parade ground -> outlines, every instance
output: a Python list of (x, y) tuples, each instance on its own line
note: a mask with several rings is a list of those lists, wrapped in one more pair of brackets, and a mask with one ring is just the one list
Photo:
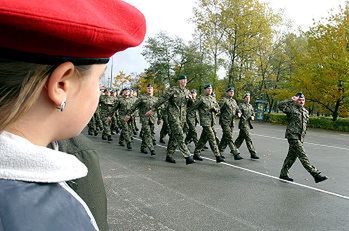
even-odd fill
[[(156, 156), (140, 153), (140, 138), (135, 136), (132, 152), (118, 145), (119, 135), (114, 135), (111, 143), (104, 141), (99, 137), (88, 136), (99, 153), (101, 166), (108, 199), (108, 223), (111, 230), (235, 230), (239, 231), (256, 230), (276, 231), (285, 230), (313, 231), (326, 230), (349, 230), (349, 141), (349, 134), (320, 130), (308, 130), (304, 146), (311, 163), (330, 179), (317, 184), (297, 159), (289, 174), (296, 181), (288, 183), (278, 179), (281, 167), (288, 150), (288, 143), (284, 137), (285, 127), (255, 122), (255, 129), (251, 130), (252, 137), (257, 153), (261, 158), (257, 160), (251, 160), (245, 144), (240, 149), (243, 160), (235, 161), (226, 148), (225, 153), (226, 163), (217, 164), (210, 149), (203, 151), (204, 161), (189, 165), (185, 165), (185, 160), (178, 151), (175, 155), (176, 164), (171, 164), (164, 161), (166, 153), (165, 145), (156, 144)], [(221, 138), (221, 129), (216, 125), (218, 137)], [(190, 143), (189, 147), (192, 152), (195, 147)], [(159, 133), (157, 129), (156, 134), (157, 142)], [(238, 129), (233, 133), (236, 138)], [(202, 133), (198, 126), (198, 134)]]

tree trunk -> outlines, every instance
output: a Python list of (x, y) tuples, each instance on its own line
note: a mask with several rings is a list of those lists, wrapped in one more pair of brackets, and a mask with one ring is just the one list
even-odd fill
[(332, 120), (335, 121), (338, 119), (339, 111), (339, 109), (341, 101), (338, 99), (336, 102), (335, 108), (332, 114)]

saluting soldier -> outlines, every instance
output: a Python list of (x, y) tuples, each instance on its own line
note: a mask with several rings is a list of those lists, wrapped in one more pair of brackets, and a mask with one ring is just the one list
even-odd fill
[(233, 87), (229, 87), (226, 91), (226, 96), (222, 98), (220, 102), (219, 103), (220, 107), (220, 111), (219, 124), (221, 125), (222, 131), (223, 132), (221, 140), (219, 144), (219, 149), (222, 154), (227, 146), (228, 145), (229, 145), (231, 152), (231, 153), (234, 157), (235, 161), (236, 160), (244, 159), (240, 156), (240, 151), (236, 147), (234, 143), (233, 136), (234, 120), (236, 116), (241, 117), (241, 112), (238, 105), (233, 97), (234, 95), (234, 89)]
[(316, 183), (329, 179), (327, 177), (320, 174), (320, 171), (315, 168), (310, 162), (304, 150), (303, 145), (304, 139), (306, 132), (307, 124), (309, 119), (309, 115), (308, 111), (304, 108), (305, 102), (305, 98), (302, 93), (298, 93), (292, 97), (292, 100), (283, 101), (278, 104), (278, 108), (286, 114), (288, 123), (285, 135), (285, 138), (287, 138), (289, 144), (289, 148), (288, 153), (282, 167), (280, 174), (280, 178), (289, 181), (293, 181), (293, 179), (288, 176), (288, 172), (297, 158), (299, 159), (305, 169), (313, 176)]
[(240, 148), (240, 147), (244, 140), (245, 140), (248, 149), (250, 153), (251, 159), (259, 159), (259, 158), (256, 153), (249, 131), (254, 128), (253, 127), (251, 121), (253, 121), (255, 116), (254, 110), (251, 104), (250, 103), (250, 93), (246, 93), (243, 98), (243, 102), (240, 106), (241, 115), (239, 123), (239, 130), (240, 128), (239, 134), (236, 140), (235, 139), (235, 144), (236, 148)]
[(212, 95), (212, 84), (208, 84), (204, 87), (205, 91), (205, 95), (199, 98), (190, 110), (198, 110), (199, 112), (200, 124), (203, 129), (199, 140), (195, 148), (193, 159), (201, 161), (204, 159), (199, 155), (203, 149), (206, 142), (208, 141), (211, 149), (215, 155), (217, 163), (224, 162), (224, 157), (222, 157), (219, 151), (217, 142), (216, 137), (216, 133), (214, 129), (216, 113), (220, 112), (219, 111), (219, 105), (215, 99)]
[(116, 112), (118, 112), (118, 122), (121, 127), (121, 131), (119, 139), (119, 144), (120, 146), (124, 146), (124, 140), (126, 143), (128, 151), (132, 149), (131, 140), (131, 132), (129, 122), (126, 122), (125, 119), (127, 112), (131, 108), (132, 104), (132, 101), (129, 96), (130, 92), (129, 88), (124, 88), (121, 93), (121, 97), (119, 97), (115, 104), (113, 109), (111, 115), (115, 113)]
[(107, 140), (107, 138), (109, 142), (113, 140), (111, 136), (111, 128), (110, 130), (111, 124), (111, 116), (110, 118), (111, 113), (114, 103), (114, 99), (110, 96), (110, 92), (109, 89), (105, 89), (104, 92), (104, 94), (100, 96), (100, 100), (99, 104), (100, 110), (100, 114), (103, 126), (102, 138), (103, 140)]
[(198, 117), (197, 110), (190, 110), (193, 105), (195, 104), (197, 95), (197, 92), (194, 88), (193, 90), (192, 88), (191, 93), (192, 98), (188, 100), (188, 106), (186, 122), (186, 136), (185, 143), (188, 144), (193, 141), (196, 147), (198, 140), (196, 129), (196, 125), (198, 124)]
[(171, 163), (177, 163), (173, 157), (177, 146), (184, 157), (185, 157), (187, 166), (189, 164), (195, 163), (189, 150), (185, 143), (185, 136), (183, 130), (184, 124), (186, 123), (186, 119), (187, 101), (191, 96), (190, 92), (187, 88), (186, 90), (187, 78), (185, 75), (181, 74), (178, 79), (179, 87), (173, 87), (167, 90), (165, 94), (155, 103), (151, 110), (146, 113), (147, 116), (152, 116), (159, 107), (166, 102), (168, 103), (168, 120), (170, 128), (170, 135), (167, 147), (167, 153), (165, 161)]
[(146, 90), (146, 94), (138, 98), (127, 113), (125, 120), (127, 121), (131, 118), (131, 114), (133, 114), (135, 110), (139, 110), (140, 119), (142, 127), (141, 128), (141, 135), (142, 141), (141, 148), (141, 152), (146, 154), (149, 152), (145, 149), (149, 149), (151, 155), (155, 155), (155, 153), (153, 141), (154, 137), (153, 133), (155, 125), (155, 120), (156, 120), (154, 116), (146, 116), (145, 113), (149, 111), (155, 103), (157, 101), (157, 97), (153, 96), (153, 86), (150, 84), (148, 84)]

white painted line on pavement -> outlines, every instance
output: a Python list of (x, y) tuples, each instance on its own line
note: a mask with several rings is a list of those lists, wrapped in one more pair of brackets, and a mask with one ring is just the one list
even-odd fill
[[(221, 162), (221, 164), (228, 166), (245, 171), (263, 176), (274, 179), (282, 181), (288, 183), (296, 185), (301, 187), (311, 189), (320, 192), (328, 194), (334, 196), (349, 200), (349, 197), (339, 194), (324, 190), (309, 186), (294, 182), (283, 180), (278, 177), (273, 176), (259, 172), (245, 168), (241, 167), (231, 164), (225, 162)], [(215, 160), (210, 158), (204, 157), (202, 156), (203, 159), (209, 160), (215, 162), (216, 162)]]
[[(327, 145), (320, 144), (307, 142), (303, 142), (306, 144), (308, 144), (316, 146), (320, 146), (329, 148), (333, 148), (338, 149), (345, 150), (349, 151), (349, 148), (340, 147)], [(286, 138), (281, 138), (269, 136), (257, 134), (255, 133), (250, 133), (253, 135), (262, 137), (275, 139), (279, 140), (283, 140), (287, 141)]]
[[(349, 200), (349, 197), (339, 194), (328, 191), (313, 187), (309, 186), (294, 182), (292, 182), (281, 179), (278, 177), (273, 176), (259, 172), (245, 168), (241, 167), (231, 164), (224, 162), (219, 163), (230, 167), (245, 171), (259, 175), (274, 179), (291, 184), (296, 185), (301, 187), (310, 189), (316, 191), (324, 193), (330, 195)], [(216, 160), (209, 158), (201, 156), (204, 159), (216, 162)], [(167, 148), (168, 147), (161, 145), (157, 144), (155, 145), (163, 148)], [(142, 140), (138, 138), (134, 138), (134, 139), (139, 140), (141, 141)], [(178, 151), (180, 150), (175, 150)]]

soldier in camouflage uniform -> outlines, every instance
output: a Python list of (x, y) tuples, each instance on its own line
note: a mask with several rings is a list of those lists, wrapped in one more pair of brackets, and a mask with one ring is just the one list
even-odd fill
[(191, 92), (192, 97), (193, 98), (189, 99), (187, 107), (188, 107), (187, 116), (186, 121), (187, 121), (185, 129), (185, 130), (186, 135), (187, 133), (185, 141), (187, 145), (188, 144), (193, 141), (196, 147), (198, 140), (196, 129), (196, 125), (198, 124), (198, 119), (197, 110), (190, 110), (191, 107), (195, 104), (196, 100), (197, 93), (195, 89), (194, 88)]
[(214, 129), (216, 115), (219, 111), (219, 106), (214, 97), (211, 95), (212, 91), (212, 86), (213, 85), (209, 84), (204, 87), (205, 91), (205, 95), (200, 97), (195, 103), (190, 110), (198, 110), (199, 112), (200, 124), (203, 129), (199, 140), (195, 148), (193, 159), (201, 161), (203, 160), (200, 154), (203, 149), (206, 142), (208, 141), (211, 149), (215, 155), (217, 163), (224, 162), (224, 157), (222, 157), (219, 151), (217, 142), (216, 137), (216, 133)]
[(177, 146), (184, 157), (185, 157), (187, 166), (189, 164), (195, 163), (188, 148), (185, 143), (185, 136), (183, 132), (183, 128), (186, 121), (187, 100), (191, 97), (190, 90), (186, 89), (187, 79), (185, 75), (180, 75), (178, 79), (179, 83), (179, 87), (173, 87), (167, 90), (165, 94), (155, 103), (152, 109), (145, 114), (148, 116), (152, 116), (159, 107), (166, 102), (168, 102), (168, 119), (171, 131), (169, 140), (167, 148), (167, 153), (165, 161), (172, 163), (176, 162), (173, 156)]
[[(134, 112), (131, 117), (131, 121), (129, 122), (131, 133), (131, 134), (136, 135), (139, 130), (137, 126), (136, 120), (137, 114), (138, 116), (138, 111), (134, 111)], [(136, 90), (134, 89), (130, 89), (130, 97), (132, 104), (134, 104), (138, 98), (138, 94)]]
[(160, 116), (163, 122), (162, 127), (160, 131), (160, 137), (159, 142), (163, 144), (165, 144), (165, 141), (163, 140), (166, 135), (169, 134), (170, 130), (169, 132), (168, 115), (167, 116), (168, 109), (166, 101), (161, 107), (161, 109), (159, 109), (160, 113)]
[(124, 141), (126, 141), (127, 148), (128, 150), (132, 150), (131, 139), (131, 132), (129, 122), (125, 122), (125, 117), (127, 113), (130, 109), (132, 105), (132, 101), (130, 97), (129, 98), (130, 92), (129, 88), (124, 88), (121, 93), (121, 97), (119, 97), (115, 104), (113, 109), (111, 115), (116, 112), (118, 112), (118, 122), (120, 126), (121, 124), (121, 131), (119, 139), (119, 144), (120, 146), (124, 146)]
[[(119, 133), (119, 130), (117, 122), (117, 115), (115, 112), (114, 114), (111, 119), (112, 119), (111, 122), (111, 134), (114, 135)], [(112, 96), (114, 101), (113, 105), (115, 105), (118, 98), (118, 95), (116, 90), (115, 90), (111, 92), (111, 96)]]
[(241, 112), (236, 102), (233, 98), (234, 94), (234, 89), (233, 87), (229, 87), (226, 91), (226, 96), (222, 98), (220, 102), (219, 103), (220, 107), (220, 111), (219, 124), (221, 125), (222, 131), (223, 132), (221, 140), (219, 144), (219, 149), (222, 154), (227, 146), (228, 145), (229, 145), (231, 152), (231, 153), (234, 157), (235, 161), (236, 160), (244, 159), (239, 155), (241, 154), (234, 144), (233, 135), (234, 122), (235, 116), (241, 117)]
[(103, 126), (102, 139), (105, 140), (112, 141), (111, 134), (111, 128), (110, 130), (111, 122), (111, 117), (110, 117), (114, 102), (114, 100), (110, 95), (110, 93), (108, 89), (105, 89), (104, 91), (104, 95), (101, 95), (99, 104), (100, 110), (100, 114)]
[(94, 114), (88, 124), (88, 134), (91, 135), (97, 136), (98, 134), (98, 128), (103, 128), (103, 124), (100, 118), (100, 111), (99, 106), (98, 106)]
[(239, 135), (235, 141), (235, 144), (236, 148), (240, 148), (240, 147), (244, 140), (245, 140), (248, 149), (250, 153), (251, 158), (254, 159), (259, 159), (259, 158), (256, 154), (255, 148), (254, 148), (251, 137), (249, 131), (251, 129), (253, 129), (251, 122), (254, 118), (255, 115), (254, 110), (251, 104), (250, 103), (250, 93), (246, 93), (243, 98), (244, 102), (240, 105), (240, 110), (242, 114), (240, 118), (239, 124), (239, 128), (240, 130)]
[(289, 146), (289, 150), (280, 173), (280, 178), (289, 181), (293, 181), (293, 179), (288, 176), (288, 172), (297, 158), (298, 157), (304, 168), (313, 176), (316, 183), (323, 181), (327, 179), (327, 177), (320, 174), (320, 172), (315, 167), (311, 165), (303, 147), (303, 143), (306, 132), (307, 122), (308, 124), (309, 116), (308, 111), (304, 107), (305, 102), (305, 98), (302, 93), (298, 93), (292, 97), (292, 100), (283, 101), (278, 104), (278, 108), (286, 114), (288, 123), (286, 131), (285, 136), (288, 140)]
[(144, 114), (149, 111), (155, 103), (157, 101), (157, 97), (153, 96), (153, 86), (149, 83), (146, 90), (148, 92), (144, 95), (138, 98), (127, 113), (125, 120), (127, 121), (132, 117), (130, 116), (137, 108), (139, 111), (140, 119), (142, 127), (141, 128), (142, 141), (141, 148), (141, 152), (146, 154), (148, 153), (146, 149), (149, 149), (151, 155), (155, 155), (155, 152), (153, 143), (153, 139), (154, 137), (153, 132), (155, 125), (155, 119), (153, 115), (149, 117)]

